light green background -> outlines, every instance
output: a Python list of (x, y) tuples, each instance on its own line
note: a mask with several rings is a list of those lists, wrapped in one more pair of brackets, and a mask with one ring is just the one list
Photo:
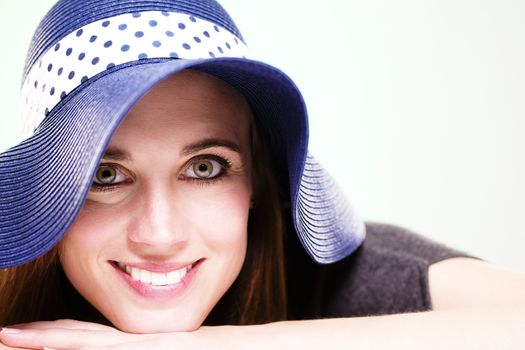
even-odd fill
[[(525, 260), (521, 251), (525, 245), (525, 140), (525, 53), (524, 34), (525, 2), (520, 0), (397, 0), (333, 0), (317, 1), (295, 0), (223, 0), (255, 54), (287, 72), (303, 90), (311, 116), (311, 149), (336, 178), (362, 217), (369, 220), (396, 223), (509, 268), (525, 271)], [(15, 126), (18, 88), (23, 59), (32, 31), (53, 0), (23, 0), (6, 2), (2, 0), (0, 10), (4, 17), (0, 25), (2, 51), (0, 97), (3, 108), (0, 120), (0, 150), (16, 142)]]

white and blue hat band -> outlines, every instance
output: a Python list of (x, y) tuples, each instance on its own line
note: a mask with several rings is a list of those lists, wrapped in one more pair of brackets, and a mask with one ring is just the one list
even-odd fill
[[(24, 141), (0, 155), (0, 268), (19, 265), (34, 259), (51, 249), (67, 231), (82, 206), (100, 159), (112, 134), (129, 110), (155, 84), (173, 74), (189, 68), (210, 74), (230, 84), (245, 96), (269, 145), (278, 176), (288, 178), (292, 218), (297, 235), (311, 258), (320, 263), (330, 263), (346, 257), (358, 248), (364, 239), (364, 226), (330, 177), (307, 152), (308, 127), (306, 109), (300, 93), (294, 83), (281, 71), (251, 58), (240, 33), (226, 12), (213, 0), (196, 1), (180, 0), (60, 0), (44, 19), (37, 30), (29, 53), (23, 82), (21, 105)], [(71, 169), (63, 178), (56, 178), (55, 169)]]
[(92, 22), (68, 34), (43, 54), (27, 73), (22, 87), (21, 100), (22, 121), (21, 138), (28, 138), (48, 113), (73, 90), (84, 82), (102, 72), (115, 66), (138, 60), (150, 58), (169, 58), (192, 59), (223, 57), (246, 57), (250, 54), (242, 40), (226, 29), (214, 23), (190, 15), (165, 11), (148, 11), (122, 14)]

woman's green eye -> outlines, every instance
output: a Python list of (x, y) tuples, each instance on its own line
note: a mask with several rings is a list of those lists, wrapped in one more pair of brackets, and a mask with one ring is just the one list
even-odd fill
[(95, 174), (94, 183), (98, 185), (111, 185), (122, 181), (119, 177), (124, 177), (118, 170), (115, 166), (107, 165), (100, 165)]
[(188, 168), (186, 172), (185, 176), (192, 178), (201, 179), (210, 179), (215, 177), (219, 175), (223, 169), (223, 167), (218, 161), (211, 159), (201, 159), (192, 163)]

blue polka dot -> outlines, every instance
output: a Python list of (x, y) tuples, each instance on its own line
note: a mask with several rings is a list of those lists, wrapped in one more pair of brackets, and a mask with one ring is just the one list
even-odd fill
[(71, 49), (73, 48), (68, 48), (66, 52), (66, 55), (69, 56), (70, 56), (73, 50)]
[(218, 50), (221, 54), (224, 53), (223, 49), (221, 47), (217, 47)]
[(39, 61), (39, 63), (38, 67), (41, 68), (42, 66), (42, 61)]
[(45, 92), (46, 86), (46, 84), (43, 84), (42, 88), (42, 92)]
[(210, 38), (210, 35), (208, 31), (204, 31), (203, 33), (205, 37), (206, 36), (208, 38)]
[(152, 45), (155, 47), (157, 47), (157, 48), (161, 46), (161, 42), (159, 41), (153, 41)]
[(62, 74), (63, 70), (62, 66), (61, 68), (58, 69), (57, 74), (59, 76)]
[(194, 16), (190, 16), (189, 18), (191, 22), (196, 22), (196, 18)]
[(106, 48), (108, 48), (112, 46), (112, 42), (111, 40), (106, 42), (105, 41), (104, 46)]
[(160, 12), (162, 13), (162, 15), (166, 16), (166, 17), (170, 15), (169, 12), (165, 11)]
[(38, 82), (36, 79), (34, 83), (34, 88), (37, 88), (38, 86)]
[(122, 46), (121, 49), (122, 52), (127, 52), (130, 48), (130, 46), (126, 44)]
[(110, 21), (108, 20), (109, 21), (104, 21), (102, 24), (103, 27), (108, 27), (110, 25)]
[(153, 27), (157, 26), (158, 22), (155, 20), (150, 20), (149, 23), (150, 26)]
[(65, 91), (63, 91), (60, 96), (60, 99), (64, 99), (66, 96), (66, 95)]
[(115, 67), (115, 64), (113, 63), (111, 63), (107, 65), (106, 68), (107, 69), (109, 69)]
[(76, 36), (79, 37), (83, 34), (83, 29), (80, 29), (76, 32)]
[(178, 25), (179, 29), (184, 30), (186, 27), (184, 23), (179, 23)]
[(144, 32), (140, 31), (138, 31), (135, 33), (135, 37), (140, 38), (144, 36)]
[(53, 66), (52, 64), (49, 64), (47, 68), (48, 72), (50, 72), (52, 70)]
[(135, 18), (137, 18), (141, 17), (141, 13), (139, 12), (135, 12), (131, 15)]
[(186, 50), (190, 50), (191, 48), (192, 47), (188, 44), (186, 43), (182, 43), (184, 44), (182, 45), (184, 49), (185, 48)]
[(71, 71), (68, 76), (69, 80), (72, 80), (74, 78), (75, 74), (75, 72), (73, 71)]
[(95, 57), (95, 59), (94, 57), (91, 63), (94, 65), (95, 65), (100, 61), (99, 57)]
[(172, 52), (168, 55), (172, 58), (179, 58), (178, 54), (176, 52)]
[(194, 37), (194, 39), (197, 43), (201, 43), (201, 39), (198, 37)]
[(81, 83), (83, 83), (87, 81), (88, 79), (88, 77), (87, 76), (83, 76), (81, 79)]
[(144, 53), (142, 53), (138, 55), (138, 58), (141, 59), (147, 59), (148, 57), (148, 55)]
[(79, 61), (82, 61), (85, 57), (86, 56), (84, 52), (82, 52), (78, 57)]
[(48, 116), (49, 114), (49, 110), (47, 107), (45, 110), (45, 116)]
[(173, 37), (174, 35), (175, 34), (171, 31), (166, 31), (166, 35), (169, 37)]
[(214, 28), (216, 32), (219, 32), (220, 31), (217, 25), (214, 25)]
[(55, 91), (55, 89), (53, 86), (50, 91), (50, 94), (51, 96), (54, 95)]
[(238, 38), (234, 38), (235, 43), (238, 44), (239, 44), (238, 40), (236, 39)]
[(127, 29), (127, 24), (120, 24), (118, 28), (120, 28), (118, 29), (122, 31), (126, 29)]
[(60, 43), (57, 43), (54, 48), (55, 51), (58, 51), (60, 48)]
[(226, 41), (225, 46), (229, 49), (231, 49), (231, 45), (227, 42)]
[(96, 41), (97, 37), (98, 36), (95, 35), (91, 36), (91, 37), (89, 41), (92, 43)]
[(215, 56), (215, 54), (214, 53), (210, 51), (209, 54), (210, 57), (214, 58)]

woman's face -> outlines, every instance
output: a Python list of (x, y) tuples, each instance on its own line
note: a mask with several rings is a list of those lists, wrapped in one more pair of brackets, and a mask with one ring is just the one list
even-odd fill
[(249, 139), (250, 110), (246, 102), (233, 88), (221, 81), (201, 73), (185, 71), (160, 83), (134, 106), (111, 139), (83, 208), (60, 245), (60, 261), (67, 276), (75, 288), (115, 326), (123, 331), (141, 333), (194, 330), (198, 328), (238, 275), (245, 257), (247, 241), (247, 224), (252, 192), (250, 176), (251, 165)]

